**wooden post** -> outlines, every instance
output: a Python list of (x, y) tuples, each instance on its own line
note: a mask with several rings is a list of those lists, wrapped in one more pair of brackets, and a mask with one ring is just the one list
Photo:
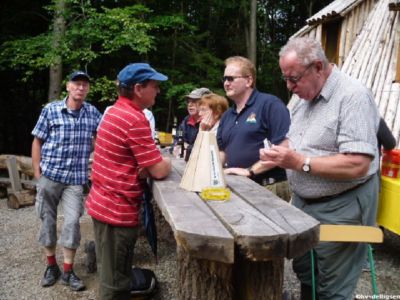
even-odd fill
[(11, 187), (13, 191), (14, 192), (18, 192), (22, 191), (22, 186), (17, 168), (17, 165), (15, 156), (9, 156), (6, 160), (9, 176), (11, 183)]

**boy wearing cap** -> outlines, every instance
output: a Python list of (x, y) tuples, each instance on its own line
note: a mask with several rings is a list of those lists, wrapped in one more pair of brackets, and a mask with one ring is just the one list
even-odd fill
[(183, 134), (183, 140), (185, 144), (186, 151), (185, 156), (185, 161), (188, 161), (191, 151), (197, 136), (199, 130), (200, 116), (199, 117), (198, 103), (203, 95), (211, 94), (211, 91), (207, 88), (202, 87), (195, 89), (185, 96), (187, 105), (188, 114), (180, 124), (179, 129)]
[(148, 176), (158, 179), (164, 178), (171, 172), (171, 159), (162, 157), (151, 135), (149, 123), (144, 114), (143, 109), (152, 106), (159, 91), (158, 82), (168, 80), (166, 76), (158, 72), (145, 63), (135, 63), (127, 66), (118, 74), (118, 98), (116, 102), (108, 111), (99, 127), (95, 147), (92, 174), (92, 187), (86, 202), (88, 214), (92, 216), (94, 227), (96, 250), (100, 281), (99, 292), (99, 299), (130, 299), (131, 275), (134, 247), (138, 234), (139, 216), (143, 193), (142, 179)]
[[(100, 112), (93, 106), (84, 101), (89, 91), (89, 77), (85, 72), (77, 71), (71, 74), (66, 86), (68, 94), (65, 99), (47, 104), (43, 109), (36, 125), (32, 132), (34, 137), (32, 145), (32, 163), (35, 177), (38, 181), (37, 185), (36, 210), (41, 222), (41, 228), (39, 234), (39, 243), (44, 246), (44, 250), (47, 258), (47, 267), (41, 282), (42, 287), (53, 286), (61, 275), (62, 284), (69, 285), (72, 290), (79, 291), (85, 289), (85, 285), (73, 271), (73, 265), (75, 254), (81, 240), (79, 220), (83, 212), (83, 187), (88, 181), (88, 161), (97, 127), (101, 117)], [(63, 247), (64, 263), (64, 271), (62, 275), (56, 261), (57, 225), (57, 207), (61, 202), (63, 207), (64, 222), (58, 242)]]

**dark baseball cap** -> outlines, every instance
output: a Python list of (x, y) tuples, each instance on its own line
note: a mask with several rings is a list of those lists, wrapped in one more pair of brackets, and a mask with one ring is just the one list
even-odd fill
[(148, 80), (164, 81), (169, 80), (167, 76), (157, 71), (148, 64), (146, 63), (132, 63), (123, 68), (119, 73), (117, 78), (120, 86), (127, 87), (131, 86), (133, 84), (139, 83)]
[(70, 75), (69, 80), (72, 81), (76, 81), (80, 79), (83, 79), (87, 81), (90, 81), (90, 78), (88, 74), (83, 71), (77, 70), (79, 71), (75, 71)]

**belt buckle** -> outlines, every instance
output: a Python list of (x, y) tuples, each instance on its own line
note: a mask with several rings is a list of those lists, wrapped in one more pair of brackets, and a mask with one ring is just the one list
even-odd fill
[(272, 185), (272, 184), (276, 183), (276, 180), (275, 179), (270, 177), (271, 178), (264, 178), (262, 181), (262, 186)]

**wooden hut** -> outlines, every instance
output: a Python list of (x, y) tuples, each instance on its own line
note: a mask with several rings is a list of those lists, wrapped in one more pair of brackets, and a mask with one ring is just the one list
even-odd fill
[(400, 52), (399, 48), (400, 40), (400, 0), (336, 0), (316, 14), (307, 20), (307, 24), (293, 36), (310, 36), (320, 40), (330, 61), (336, 63), (344, 72), (362, 81), (373, 93), (381, 114), (387, 123), (397, 141), (397, 148), (400, 148)]

